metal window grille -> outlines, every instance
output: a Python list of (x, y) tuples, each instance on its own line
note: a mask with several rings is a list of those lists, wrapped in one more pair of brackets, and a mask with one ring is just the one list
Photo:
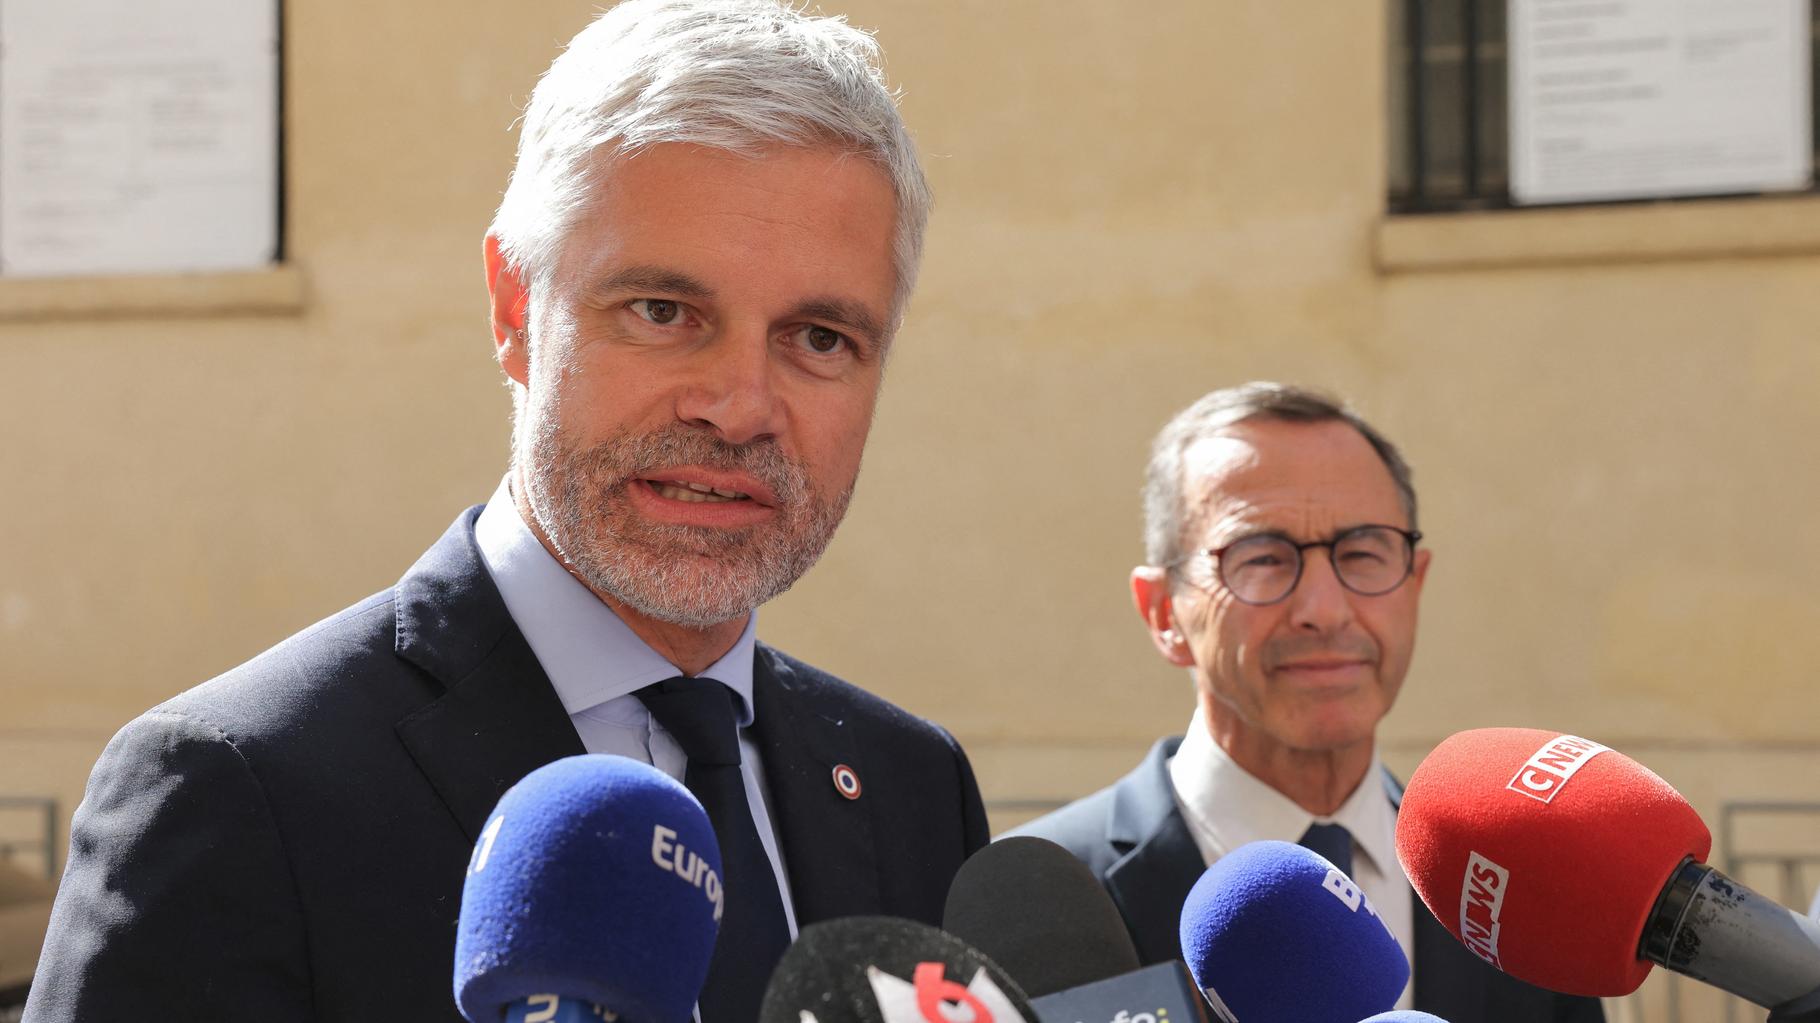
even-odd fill
[[(29, 863), (33, 871), (52, 881), (57, 878), (57, 862), (58, 808), (54, 798), (0, 796), (0, 861), (18, 866)], [(29, 837), (18, 837), (22, 832)]]
[[(1387, 5), (1390, 14), (1388, 207), (1396, 214), (1509, 208), (1506, 28), (1507, 0), (1397, 0)], [(1815, 180), (1820, 182), (1820, 62), (1810, 62), (1814, 93)], [(1810, 35), (1820, 53), (1820, 3), (1810, 13)]]

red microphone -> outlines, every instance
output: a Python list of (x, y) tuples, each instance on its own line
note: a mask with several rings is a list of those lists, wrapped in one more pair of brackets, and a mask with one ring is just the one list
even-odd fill
[(1430, 911), (1477, 956), (1512, 976), (1554, 991), (1585, 996), (1621, 996), (1637, 989), (1655, 962), (1767, 1006), (1783, 1005), (1820, 987), (1820, 926), (1706, 867), (1712, 836), (1690, 805), (1667, 783), (1631, 758), (1585, 738), (1534, 729), (1496, 728), (1456, 733), (1431, 752), (1410, 778), (1397, 820), (1397, 853), (1412, 884)]

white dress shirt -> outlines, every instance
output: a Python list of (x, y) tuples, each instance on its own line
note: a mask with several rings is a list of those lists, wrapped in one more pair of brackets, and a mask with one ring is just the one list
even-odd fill
[(1209, 865), (1236, 847), (1257, 840), (1298, 841), (1312, 823), (1338, 823), (1353, 836), (1352, 877), (1379, 913), (1412, 965), (1411, 981), (1399, 996), (1396, 1008), (1412, 1009), (1414, 947), (1413, 890), (1395, 854), (1395, 812), (1383, 787), (1381, 766), (1374, 751), (1372, 765), (1363, 780), (1332, 817), (1315, 817), (1237, 764), (1216, 744), (1203, 714), (1198, 708), (1177, 753), (1168, 762), (1175, 798), (1205, 863)]
[[(675, 739), (656, 722), (635, 694), (645, 686), (684, 674), (641, 640), (607, 605), (577, 580), (544, 548), (522, 519), (510, 494), (509, 479), (502, 482), (476, 521), (475, 537), (481, 558), (513, 618), (544, 671), (588, 752), (620, 755), (653, 765), (681, 782), (687, 759)], [(756, 610), (731, 650), (698, 675), (723, 683), (736, 694), (742, 775), (756, 830), (773, 867), (792, 941), (797, 932), (788, 879), (768, 810), (769, 796), (758, 749), (752, 739)]]

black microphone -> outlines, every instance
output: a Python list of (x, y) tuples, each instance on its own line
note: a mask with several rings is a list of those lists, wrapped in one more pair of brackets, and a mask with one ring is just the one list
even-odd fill
[(761, 1004), (757, 1023), (1036, 1023), (1029, 1003), (1015, 981), (991, 959), (954, 936), (923, 924), (894, 917), (849, 917), (806, 926), (780, 959)]
[(1089, 869), (1059, 844), (1037, 837), (1017, 836), (990, 843), (966, 860), (955, 875), (944, 906), (943, 929), (976, 947), (999, 963), (1031, 994), (1038, 997), (1139, 969), (1139, 958), (1119, 912)]
[(944, 928), (992, 956), (1033, 995), (1031, 1005), (1044, 1023), (1123, 1020), (1127, 1023), (1156, 1023), (1160, 1018), (1180, 1023), (1205, 1023), (1203, 1000), (1181, 961), (1172, 961), (1140, 969), (1138, 955), (1118, 910), (1090, 870), (1060, 845), (1038, 837), (1020, 836), (997, 841), (971, 856), (958, 871), (945, 904)]

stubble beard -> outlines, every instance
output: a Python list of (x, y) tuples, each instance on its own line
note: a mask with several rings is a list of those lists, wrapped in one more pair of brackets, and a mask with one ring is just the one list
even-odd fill
[[(522, 475), (533, 514), (560, 558), (596, 593), (605, 594), (652, 619), (693, 628), (706, 628), (739, 618), (791, 587), (823, 554), (850, 501), (852, 482), (832, 497), (817, 490), (803, 469), (769, 441), (737, 446), (726, 444), (699, 427), (678, 424), (641, 436), (622, 429), (589, 449), (573, 448), (557, 430), (537, 430)], [(747, 473), (771, 488), (778, 512), (770, 522), (739, 528), (717, 528), (648, 521), (633, 508), (628, 489), (664, 468), (686, 465)]]

